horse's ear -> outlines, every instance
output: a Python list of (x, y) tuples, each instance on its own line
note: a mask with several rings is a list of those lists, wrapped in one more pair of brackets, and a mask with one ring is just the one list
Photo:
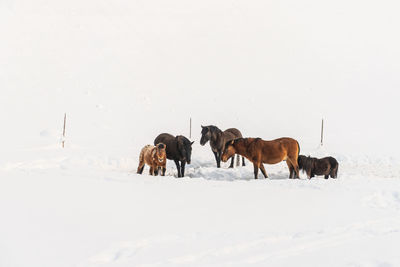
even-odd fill
[(192, 141), (194, 142), (191, 142), (191, 145), (193, 145), (193, 143), (196, 141)]
[(230, 145), (233, 145), (234, 144), (234, 140), (231, 140)]
[(206, 128), (205, 127), (201, 125), (202, 128)]

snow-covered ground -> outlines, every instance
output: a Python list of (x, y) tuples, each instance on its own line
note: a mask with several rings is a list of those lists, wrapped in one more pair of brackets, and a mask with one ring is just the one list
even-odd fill
[(339, 179), (311, 179), (289, 180), (285, 163), (266, 167), (271, 179), (253, 180), (252, 165), (227, 170), (227, 163), (220, 169), (216, 169), (209, 147), (194, 146), (193, 161), (187, 171), (187, 177), (179, 179), (174, 177), (176, 173), (174, 164), (169, 163), (166, 177), (155, 177), (135, 174), (137, 155), (123, 155), (117, 152), (107, 153), (56, 148), (43, 150), (20, 151), (25, 158), (21, 160), (14, 159), (0, 165), (0, 208), (2, 216), (0, 223), (0, 266), (212, 266), (376, 266), (398, 266), (400, 262), (397, 246), (400, 240), (400, 164), (394, 160), (377, 161), (367, 157), (354, 159), (338, 156), (340, 164)]
[[(399, 2), (391, 1), (340, 0), (332, 2), (313, 0), (264, 1), (206, 0), (202, 1), (48, 0), (1, 0), (0, 8), (0, 267), (205, 266), (348, 266), (379, 267), (400, 266), (400, 159), (398, 155), (400, 128), (397, 124), (400, 67)], [(299, 141), (302, 154), (316, 156), (333, 155), (339, 160), (339, 178), (326, 180), (321, 178), (289, 180), (285, 163), (265, 166), (270, 178), (253, 180), (253, 166), (217, 169), (209, 146), (199, 146), (200, 125), (215, 124), (222, 129), (236, 127), (247, 137), (276, 138), (289, 135)], [(187, 166), (186, 177), (177, 180), (174, 164), (168, 161), (166, 177), (154, 177), (135, 174), (140, 149), (162, 132), (189, 135), (189, 118), (193, 121), (192, 139), (194, 143), (191, 164)], [(68, 115), (64, 150), (60, 144), (64, 112)], [(321, 118), (325, 118), (324, 147), (319, 147)]]

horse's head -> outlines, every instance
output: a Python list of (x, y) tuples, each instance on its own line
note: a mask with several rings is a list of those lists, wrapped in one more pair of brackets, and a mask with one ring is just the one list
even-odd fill
[(234, 146), (234, 140), (233, 140), (226, 142), (221, 158), (221, 160), (224, 162), (229, 161), (227, 160), (236, 154), (236, 150)]
[(302, 168), (310, 178), (311, 174), (315, 168), (316, 158), (310, 157), (311, 156), (305, 157), (307, 156), (302, 156), (300, 160), (302, 167)]
[(183, 136), (178, 136), (176, 137), (178, 150), (181, 156), (181, 160), (186, 161), (189, 165), (191, 162), (192, 145), (194, 142), (195, 141), (191, 142), (185, 137)]
[(203, 147), (211, 138), (211, 131), (209, 126), (201, 126), (202, 127), (201, 136), (202, 134), (200, 141), (200, 143)]
[(298, 163), (299, 169), (303, 169), (303, 170), (305, 169), (305, 165), (306, 163), (307, 157), (303, 155), (299, 155), (298, 158)]
[(163, 143), (158, 143), (156, 146), (155, 160), (156, 160), (161, 163), (165, 161), (166, 157), (166, 145)]

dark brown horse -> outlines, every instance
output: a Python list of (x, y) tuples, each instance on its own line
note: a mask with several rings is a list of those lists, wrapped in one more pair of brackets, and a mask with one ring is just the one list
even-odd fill
[(290, 172), (289, 178), (299, 178), (298, 157), (300, 149), (298, 142), (291, 138), (281, 138), (270, 141), (266, 141), (259, 138), (239, 138), (226, 143), (222, 156), (222, 161), (226, 162), (232, 155), (237, 154), (244, 156), (254, 164), (254, 175), (256, 180), (258, 177), (258, 170), (260, 169), (266, 179), (268, 176), (264, 168), (263, 163), (272, 164), (276, 164), (282, 161), (286, 161)]
[(298, 158), (299, 169), (305, 171), (309, 179), (317, 175), (324, 175), (325, 179), (329, 179), (329, 175), (332, 178), (337, 178), (338, 169), (339, 165), (336, 159), (332, 157), (328, 157), (322, 158), (320, 159), (308, 156), (300, 155)]
[(154, 144), (160, 143), (164, 143), (166, 146), (166, 153), (167, 159), (174, 161), (176, 165), (178, 173), (178, 177), (184, 177), (185, 173), (185, 167), (186, 163), (191, 164), (191, 160), (192, 144), (195, 142), (190, 142), (187, 138), (181, 135), (175, 136), (167, 133), (163, 133), (155, 137)]
[[(230, 128), (224, 131), (222, 131), (217, 127), (213, 125), (208, 126), (200, 126), (202, 127), (200, 144), (203, 146), (210, 140), (210, 145), (215, 157), (217, 163), (217, 167), (220, 168), (221, 156), (225, 146), (226, 142), (233, 140), (237, 138), (242, 138), (242, 134), (238, 129), (234, 128)], [(234, 168), (234, 154), (231, 161), (230, 168)], [(237, 166), (241, 165), (240, 164), (240, 159), (238, 154), (237, 159)], [(245, 166), (244, 157), (242, 157), (242, 166)]]

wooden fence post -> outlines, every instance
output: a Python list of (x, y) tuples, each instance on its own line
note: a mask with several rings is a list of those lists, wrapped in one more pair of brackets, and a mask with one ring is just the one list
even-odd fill
[(192, 127), (192, 119), (190, 116), (190, 126), (189, 139), (191, 139)]
[(64, 115), (64, 120), (63, 131), (62, 144), (62, 148), (64, 148), (65, 140), (66, 126), (66, 112)]
[(324, 124), (324, 119), (322, 119), (321, 130), (321, 144), (320, 142), (321, 146), (323, 146), (323, 138)]

